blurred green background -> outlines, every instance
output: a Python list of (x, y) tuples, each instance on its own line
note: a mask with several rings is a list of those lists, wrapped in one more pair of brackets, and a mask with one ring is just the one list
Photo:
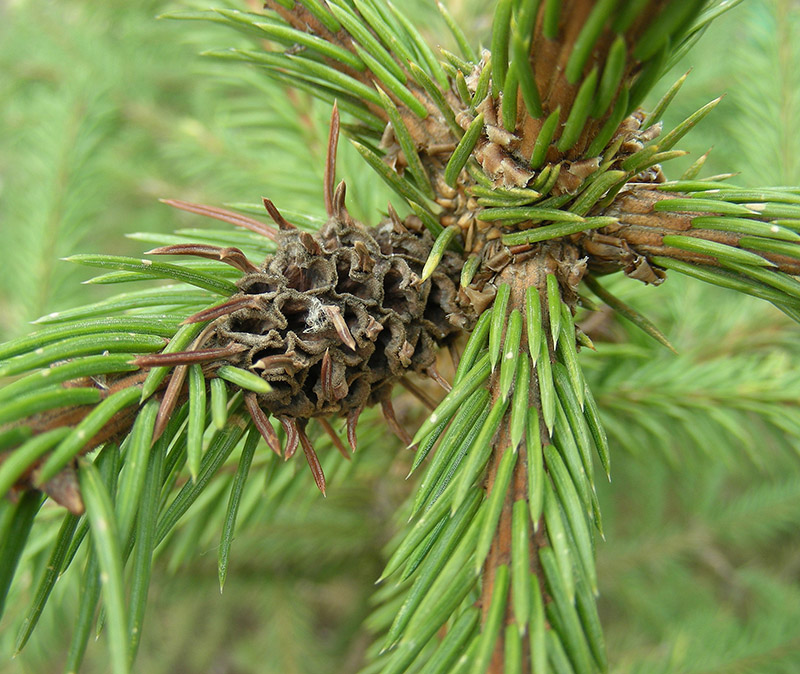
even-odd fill
[[(600, 486), (607, 541), (598, 545), (602, 608), (613, 672), (800, 672), (800, 442), (800, 333), (779, 314), (754, 301), (673, 278), (660, 289), (615, 282), (613, 288), (655, 320), (681, 352), (676, 358), (623, 324), (606, 318), (607, 341), (584, 359), (615, 444), (613, 483)], [(0, 340), (21, 334), (38, 315), (105, 297), (115, 288), (78, 285), (89, 274), (57, 259), (79, 251), (138, 254), (150, 246), (124, 234), (206, 225), (157, 202), (163, 196), (214, 204), (272, 198), (281, 208), (319, 215), (327, 110), (298, 93), (283, 91), (255, 71), (202, 59), (202, 50), (236, 44), (240, 38), (208, 24), (154, 19), (164, 11), (189, 7), (158, 2), (12, 0), (0, 3), (0, 238), (7, 256), (0, 269)], [(401, 522), (398, 512), (413, 486), (403, 480), (410, 460), (379, 426), (363, 425), (364, 449), (350, 466), (335, 469), (328, 501), (322, 502), (305, 472), (275, 471), (267, 458), (257, 459), (265, 481), (249, 490), (224, 594), (219, 596), (215, 565), (224, 479), (193, 507), (182, 528), (166, 542), (154, 578), (137, 671), (167, 674), (333, 673), (357, 671), (370, 638), (362, 626), (381, 565), (381, 550)], [(794, 0), (749, 0), (718, 21), (685, 60), (661, 81), (657, 94), (691, 66), (694, 70), (664, 121), (667, 128), (722, 92), (727, 97), (682, 144), (693, 154), (666, 172), (674, 176), (713, 145), (703, 176), (734, 170), (743, 185), (800, 184), (800, 5)], [(59, 672), (69, 643), (79, 569), (72, 565), (28, 647), (12, 661), (16, 633), (60, 514), (44, 515), (35, 544), (27, 552), (0, 635), (0, 674)], [(354, 213), (373, 225), (388, 196), (344, 142), (339, 166)], [(452, 0), (448, 4), (470, 34), (485, 39), (490, 23), (484, 1)], [(435, 43), (443, 35), (432, 0), (405, 2)], [(89, 648), (84, 672), (107, 671), (103, 637)], [(410, 410), (406, 419), (418, 424), (419, 413)]]

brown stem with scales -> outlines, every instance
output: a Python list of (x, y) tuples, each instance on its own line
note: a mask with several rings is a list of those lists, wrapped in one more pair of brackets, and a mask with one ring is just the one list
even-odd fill
[[(656, 211), (658, 204), (687, 196), (679, 192), (666, 192), (655, 189), (654, 185), (631, 183), (606, 207), (597, 214), (615, 217), (617, 222), (607, 227), (573, 236), (573, 241), (587, 258), (590, 269), (596, 273), (610, 273), (622, 270), (631, 277), (650, 283), (660, 283), (665, 276), (661, 270), (649, 268), (648, 258), (663, 256), (694, 264), (720, 266), (719, 261), (712, 256), (664, 245), (663, 238), (669, 235), (679, 235), (741, 248), (741, 240), (750, 234), (693, 227), (692, 222), (696, 217), (720, 215), (712, 212)], [(772, 252), (758, 251), (759, 255), (773, 264), (779, 271), (791, 275), (800, 275), (800, 262), (797, 258)]]
[[(502, 565), (511, 566), (512, 514), (514, 503), (520, 500), (527, 500), (529, 458), (524, 448), (524, 439), (503, 506), (494, 539), (483, 567), (480, 603), (483, 621), (485, 622), (494, 591), (494, 582), (497, 569)], [(518, 265), (511, 265), (504, 270), (497, 279), (498, 283), (508, 283), (511, 288), (509, 310), (518, 309), (524, 312), (526, 289), (532, 285), (538, 288), (541, 299), (546, 283), (546, 274), (553, 271), (555, 260), (545, 246), (544, 252)], [(506, 451), (511, 451), (510, 417), (506, 414), (493, 441), (494, 450), (488, 467), (485, 488), (488, 496), (492, 493), (499, 465)], [(539, 583), (542, 595), (546, 596), (542, 572), (538, 557), (538, 549), (549, 545), (543, 519), (530, 540), (530, 572)], [(504, 633), (500, 630), (487, 674), (502, 674), (505, 670), (504, 655), (505, 651)], [(541, 419), (541, 404), (534, 370), (529, 389), (529, 401), (536, 409)], [(550, 327), (547, 312), (542, 311), (542, 328), (548, 340), (548, 348), (552, 360), (553, 347), (550, 337)], [(499, 397), (498, 374), (497, 370), (490, 381), (493, 405)], [(529, 640), (523, 638), (524, 650), (523, 665), (526, 670), (530, 668)], [(540, 439), (543, 445), (552, 441), (545, 425), (540, 423)], [(526, 333), (524, 329), (520, 345), (520, 357), (527, 357), (528, 348)], [(506, 623), (513, 621), (513, 604), (509, 600), (506, 611)]]

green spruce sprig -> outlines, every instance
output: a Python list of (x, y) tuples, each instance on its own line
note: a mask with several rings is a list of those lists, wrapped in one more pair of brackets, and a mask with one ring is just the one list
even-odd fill
[[(265, 15), (227, 11), (184, 14), (230, 26), (255, 40), (254, 49), (215, 50), (214, 57), (244, 61), (336, 105), (360, 123), (343, 127), (359, 153), (434, 236), (421, 281), (427, 280), (452, 245), (473, 261), (462, 276), (462, 292), (477, 319), (448, 392), (411, 439), (417, 450), (415, 470), (433, 453), (411, 508), (412, 522), (390, 557), (382, 578), (397, 585), (388, 593), (393, 610), (370, 622), (382, 636), (370, 667), (375, 671), (519, 671), (533, 663), (564, 671), (603, 671), (608, 667), (595, 604), (600, 582), (595, 565), (595, 537), (604, 535), (594, 477), (594, 456), (609, 470), (608, 441), (577, 356), (576, 310), (584, 302), (578, 287), (582, 279), (600, 300), (667, 345), (660, 330), (602, 287), (595, 277), (613, 270), (658, 285), (670, 269), (768, 300), (794, 318), (800, 316), (795, 249), (800, 218), (795, 191), (782, 189), (745, 190), (690, 175), (674, 183), (662, 182), (659, 165), (682, 154), (673, 148), (719, 101), (713, 101), (660, 139), (656, 124), (682, 83), (672, 87), (648, 117), (635, 110), (664, 70), (724, 7), (703, 2), (599, 3), (570, 13), (562, 2), (498, 2), (489, 55), (478, 56), (445, 12), (467, 61), (448, 53), (441, 62), (401, 10), (377, 0), (314, 2), (269, 1)], [(9, 488), (39, 487), (79, 514), (84, 500), (91, 513), (81, 526), (68, 514), (52, 556), (65, 569), (89, 529), (94, 551), (83, 573), (80, 611), (68, 665), (78, 669), (98, 599), (104, 597), (115, 672), (128, 671), (138, 640), (153, 550), (206, 491), (237, 447), (242, 449), (230, 490), (219, 561), (220, 584), (225, 580), (232, 530), (259, 434), (272, 446), (281, 431), (293, 452), (301, 444), (323, 494), (322, 468), (302, 429), (262, 420), (249, 392), (265, 390), (266, 382), (253, 373), (225, 363), (205, 372), (199, 366), (231, 355), (202, 349), (202, 327), (248, 299), (218, 300), (236, 293), (235, 278), (249, 270), (248, 252), (271, 252), (276, 230), (254, 218), (194, 204), (173, 204), (258, 233), (205, 233), (202, 246), (180, 236), (163, 238), (153, 254), (190, 253), (216, 262), (174, 264), (116, 256), (76, 256), (73, 261), (114, 270), (92, 280), (93, 284), (168, 279), (181, 285), (119, 296), (87, 308), (43, 317), (42, 322), (58, 325), (4, 347), (3, 376), (30, 375), (11, 384), (2, 443), (13, 450), (0, 466), (0, 484)], [(0, 589), (8, 589), (41, 497), (27, 491), (0, 528), (7, 536), (0, 562)], [(134, 555), (130, 608), (125, 616), (123, 564)], [(102, 444), (94, 466), (83, 458), (76, 478), (68, 465), (77, 455)], [(547, 68), (553, 44), (569, 55), (563, 73)], [(54, 580), (45, 575), (31, 618), (34, 624)], [(151, 437), (156, 443), (134, 477), (126, 456), (141, 456)], [(185, 463), (191, 476), (168, 503), (159, 498), (175, 485)], [(110, 375), (112, 384), (62, 387), (60, 383)], [(159, 391), (160, 405), (147, 404), (131, 428), (132, 408)], [(292, 226), (267, 200), (267, 208), (279, 229)], [(333, 181), (324, 181), (328, 215), (334, 207)], [(87, 324), (85, 318), (110, 313), (116, 316)], [(121, 374), (146, 365), (150, 373)]]

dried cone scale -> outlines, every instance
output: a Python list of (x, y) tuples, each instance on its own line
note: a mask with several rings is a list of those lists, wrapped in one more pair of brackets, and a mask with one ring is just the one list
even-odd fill
[[(344, 206), (345, 183), (341, 183), (329, 202), (333, 205), (328, 221), (318, 232), (308, 233), (289, 224), (268, 201), (268, 207), (282, 227), (276, 236), (277, 253), (267, 257), (260, 267), (249, 269), (237, 283), (240, 291), (218, 309), (209, 309), (185, 320), (189, 323), (215, 318), (201, 349), (211, 353), (229, 350), (223, 362), (258, 374), (271, 388), (270, 392), (249, 393), (248, 410), (268, 444), (275, 449), (277, 444), (267, 416), (276, 417), (287, 430), (287, 459), (293, 454), (300, 441), (320, 490), (325, 494), (325, 478), (304, 428), (311, 418), (346, 417), (351, 448), (356, 449), (355, 426), (363, 408), (381, 403), (390, 428), (407, 442), (409, 436), (395, 421), (390, 401), (393, 385), (409, 372), (428, 376), (439, 348), (454, 340), (469, 321), (455, 301), (461, 259), (449, 251), (433, 275), (422, 282), (421, 274), (434, 240), (415, 216), (402, 221), (395, 216), (373, 230), (353, 221)], [(323, 427), (339, 447), (338, 438), (326, 421)]]
[(271, 392), (258, 395), (261, 406), (271, 414), (304, 420), (319, 416), (345, 416), (388, 398), (393, 382), (408, 372), (422, 373), (433, 364), (437, 349), (459, 333), (453, 322), (461, 316), (455, 300), (460, 261), (452, 252), (432, 277), (424, 282), (419, 280), (433, 240), (426, 230), (412, 231), (398, 221), (389, 222), (372, 231), (350, 219), (345, 212), (335, 214), (317, 234), (294, 229), (279, 232), (277, 253), (236, 283), (246, 304), (216, 323), (212, 342), (245, 346), (233, 364), (258, 372), (273, 387)]
[(391, 217), (375, 229), (365, 227), (351, 217), (345, 206), (345, 184), (334, 185), (340, 114), (333, 106), (324, 184), (328, 222), (315, 233), (304, 232), (287, 221), (267, 198), (264, 205), (281, 230), (275, 234), (278, 251), (256, 268), (247, 268), (237, 285), (241, 291), (223, 304), (219, 315), (211, 308), (184, 321), (188, 323), (215, 317), (203, 348), (232, 348), (235, 353), (224, 362), (258, 374), (272, 390), (248, 395), (248, 411), (271, 448), (280, 450), (267, 416), (276, 417), (287, 431), (287, 459), (300, 442), (320, 490), (325, 493), (325, 477), (304, 428), (310, 419), (318, 417), (340, 451), (342, 445), (324, 417), (335, 416), (347, 418), (347, 434), (352, 450), (356, 450), (356, 423), (363, 408), (381, 403), (389, 427), (407, 442), (409, 434), (396, 423), (390, 400), (393, 385), (409, 372), (430, 376), (438, 348), (454, 340), (470, 322), (455, 300), (462, 259), (448, 251), (435, 272), (423, 281), (421, 277), (433, 243), (432, 236), (413, 215), (403, 221), (391, 210)]

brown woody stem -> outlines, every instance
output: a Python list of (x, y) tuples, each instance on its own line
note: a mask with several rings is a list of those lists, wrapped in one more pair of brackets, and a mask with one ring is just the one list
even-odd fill
[[(513, 473), (511, 484), (505, 499), (495, 535), (483, 568), (480, 604), (484, 622), (494, 591), (494, 581), (497, 569), (502, 565), (511, 565), (512, 525), (512, 512), (515, 501), (527, 500), (528, 472), (529, 468), (527, 454), (521, 446), (519, 459)], [(517, 265), (509, 265), (499, 276), (498, 283), (509, 283), (511, 290), (508, 310), (518, 309), (524, 312), (526, 289), (532, 285), (538, 288), (542, 298), (546, 284), (546, 275), (556, 263), (548, 248), (544, 247), (543, 252)], [(488, 468), (485, 487), (487, 494), (491, 494), (500, 462), (505, 452), (511, 450), (510, 418), (506, 414), (493, 441), (493, 451)], [(538, 581), (544, 597), (543, 579), (537, 551), (548, 544), (544, 523), (540, 522), (537, 531), (530, 539), (530, 572)], [(505, 652), (504, 633), (501, 629), (487, 674), (502, 674), (505, 670), (504, 656)], [(541, 418), (541, 405), (534, 371), (534, 377), (529, 388), (529, 403), (534, 406)], [(546, 310), (542, 314), (544, 334), (548, 336), (548, 349), (553, 359), (553, 347), (550, 337), (549, 319)], [(496, 371), (489, 382), (492, 393), (492, 405), (500, 397)], [(529, 641), (524, 639), (523, 669), (527, 671), (530, 667)], [(527, 338), (524, 329), (520, 345), (520, 357), (527, 357)], [(540, 430), (542, 443), (551, 443), (546, 426), (541, 423)], [(507, 622), (513, 621), (513, 606), (509, 600), (506, 617)]]
[[(658, 255), (695, 263), (719, 266), (714, 257), (663, 245), (663, 236), (678, 234), (737, 247), (742, 237), (750, 235), (733, 232), (694, 228), (691, 220), (704, 215), (715, 215), (714, 213), (692, 212), (667, 212), (654, 210), (657, 203), (687, 196), (677, 192), (662, 192), (644, 184), (628, 186), (602, 214), (617, 217), (619, 223), (586, 235), (580, 243), (590, 256), (590, 264), (595, 268), (601, 268), (606, 264), (625, 267), (631, 252), (646, 257)], [(797, 259), (774, 253), (760, 252), (762, 256), (776, 265), (783, 272), (793, 275), (800, 275), (800, 263)]]

